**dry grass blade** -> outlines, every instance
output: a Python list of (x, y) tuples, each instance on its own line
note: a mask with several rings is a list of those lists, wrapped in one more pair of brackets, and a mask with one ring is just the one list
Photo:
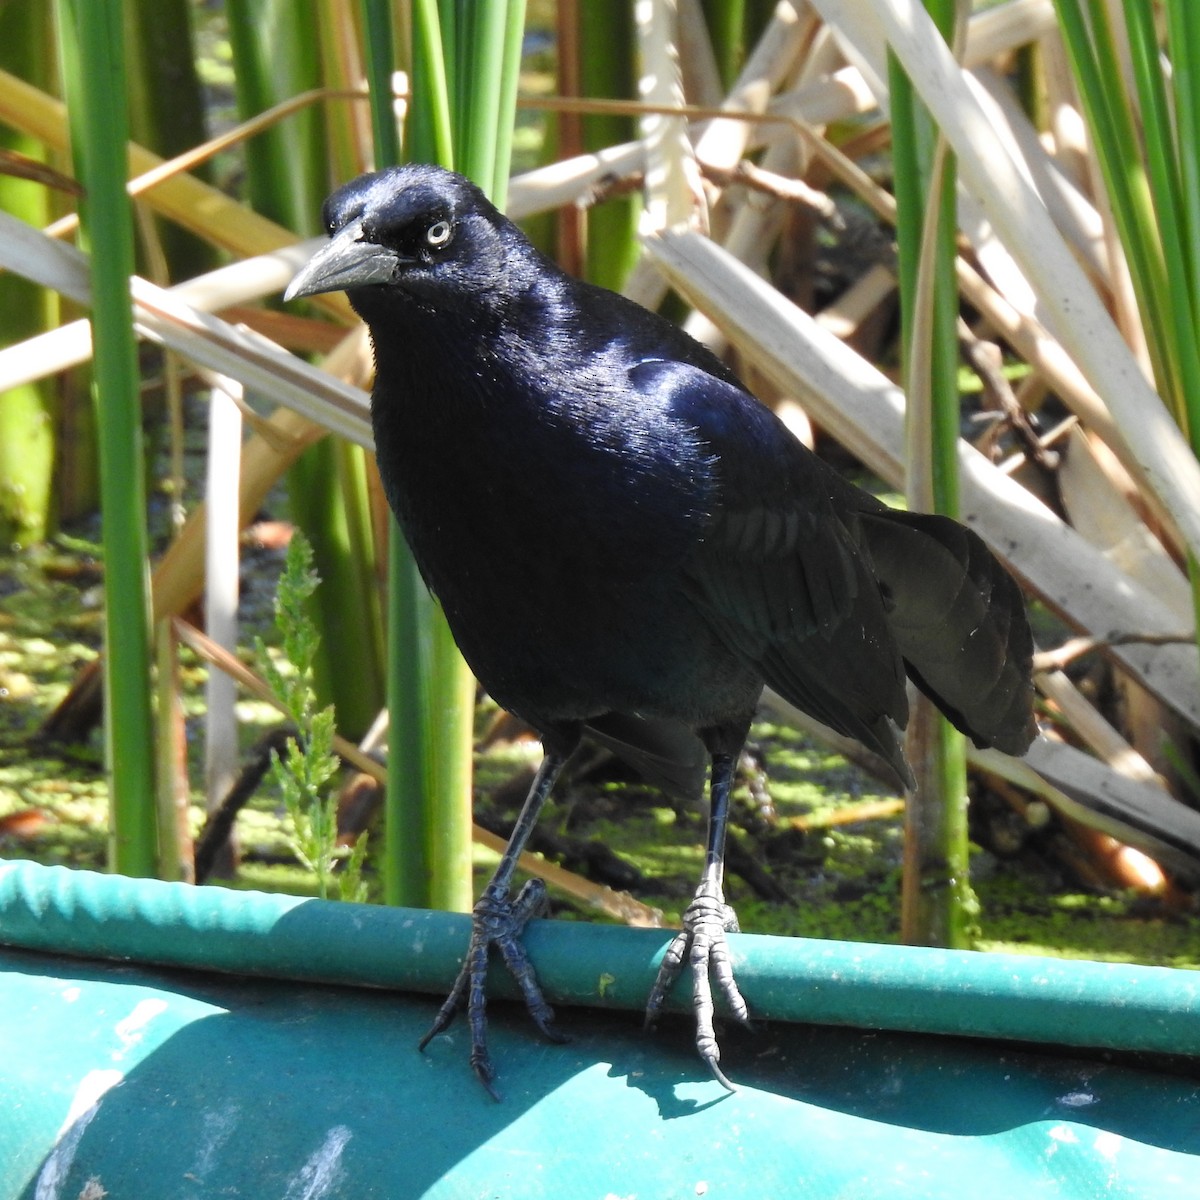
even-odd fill
[(1162, 786), (1162, 780), (1147, 760), (1133, 748), (1082, 694), (1062, 671), (1040, 672), (1035, 678), (1036, 686), (1057, 708), (1067, 727), (1102, 760), (1119, 773), (1132, 779), (1156, 783)]
[(963, 61), (968, 68), (993, 61), (1016, 49), (1053, 32), (1056, 28), (1056, 16), (1053, 0), (1009, 0), (971, 16), (967, 29), (967, 39)]
[(1114, 633), (1103, 636), (1082, 636), (1073, 638), (1052, 650), (1037, 652), (1034, 657), (1034, 672), (1049, 672), (1063, 669), (1084, 656), (1115, 646), (1135, 644), (1167, 645), (1174, 644), (1190, 645), (1194, 639), (1192, 634), (1183, 631), (1175, 633), (1153, 634), (1142, 632)]
[[(295, 241), (295, 235), (192, 176), (184, 174), (169, 179), (160, 185), (153, 195), (152, 204), (156, 211), (233, 252), (244, 255), (263, 253)], [(27, 133), (56, 150), (67, 152), (69, 140), (66, 108), (63, 103), (6, 72), (0, 71), (0, 120)], [(131, 143), (129, 150), (130, 174), (138, 175), (162, 166), (162, 159)]]
[[(299, 411), (330, 430), (370, 449), (369, 399), (360, 389), (350, 388), (257, 335), (236, 328), (183, 302), (179, 295), (136, 278), (131, 282), (138, 330), (185, 357), (189, 361), (236, 379), (245, 387), (273, 401)], [(0, 212), (0, 265), (61, 293), (82, 304), (89, 304), (91, 297), (86, 257)]]
[(956, 153), (960, 178), (1036, 291), (1041, 319), (1062, 343), (1116, 419), (1142, 483), (1157, 494), (1164, 508), (1173, 513), (1189, 548), (1200, 555), (1200, 466), (1127, 345), (1050, 217), (1025, 165), (996, 130), (1004, 126), (989, 95), (969, 73), (960, 68), (918, 0), (814, 0), (815, 6), (851, 45), (864, 30), (882, 31)]
[[(298, 269), (314, 253), (316, 242), (302, 242), (248, 259), (244, 259), (171, 287), (167, 293), (200, 311), (211, 312), (241, 305), (281, 291)], [(90, 322), (83, 318), (0, 350), (0, 391), (46, 377), (88, 360), (92, 351)], [(18, 223), (10, 227), (0, 213), (0, 227), (14, 238), (0, 253), (0, 260), (8, 264), (7, 255), (12, 255), (10, 270), (40, 281), (53, 279), (56, 271), (62, 272), (71, 290), (56, 287), (85, 304), (89, 291), (86, 257)], [(13, 251), (21, 247), (19, 258)]]
[(1106, 456), (1105, 449), (1079, 427), (1070, 433), (1057, 475), (1058, 488), (1067, 517), (1073, 528), (1098, 547), (1121, 569), (1144, 585), (1177, 615), (1177, 628), (1183, 629), (1195, 616), (1190, 586), (1182, 571), (1151, 532), (1140, 513), (1136, 511), (1129, 494), (1130, 480)]
[[(243, 529), (261, 508), (271, 488), (304, 450), (325, 435), (324, 429), (300, 415), (282, 407), (268, 419), (270, 434), (256, 433), (243, 444), (239, 480), (239, 525)], [(152, 576), (152, 596), (155, 618), (180, 614), (201, 595), (204, 583), (204, 543), (206, 535), (206, 509), (201, 503), (190, 514), (182, 529), (155, 566)]]
[(675, 226), (684, 226), (696, 219), (707, 225), (699, 172), (687, 133), (687, 119), (664, 110), (683, 107), (684, 98), (678, 58), (673, 5), (637, 5), (634, 10), (643, 66), (638, 86), (642, 99), (665, 111), (645, 114), (639, 122), (641, 136), (645, 146), (645, 176), (646, 202), (641, 222), (643, 232)]
[(1143, 851), (1177, 875), (1182, 883), (1200, 883), (1200, 813), (1178, 802), (1168, 791), (1150, 782), (1127, 778), (1080, 749), (1043, 737), (1033, 744), (1025, 759), (1018, 760), (991, 750), (967, 749), (970, 766), (990, 772), (1043, 799), (1064, 815)]
[(73, 178), (55, 169), (50, 165), (30, 157), (10, 148), (0, 147), (0, 174), (11, 177), (29, 180), (77, 197), (83, 193), (82, 186)]
[(86, 256), (70, 247), (60, 245), (42, 233), (7, 213), (0, 211), (0, 268), (11, 271), (83, 304), (91, 302), (90, 272)]
[(349, 387), (327, 373), (307, 364), (260, 335), (240, 329), (180, 302), (167, 291), (135, 278), (133, 288), (139, 329), (190, 361), (233, 378), (248, 389), (296, 411), (330, 431), (370, 450), (373, 446), (369, 415), (369, 397), (360, 389)]
[[(743, 116), (766, 112), (771, 96), (793, 67), (806, 42), (811, 36), (815, 18), (810, 12), (802, 17), (792, 7), (780, 5), (752, 51), (731, 91), (721, 106), (723, 112)], [(696, 140), (695, 155), (702, 163), (720, 170), (732, 170), (741, 159), (755, 130), (755, 125), (725, 116), (711, 121)]]

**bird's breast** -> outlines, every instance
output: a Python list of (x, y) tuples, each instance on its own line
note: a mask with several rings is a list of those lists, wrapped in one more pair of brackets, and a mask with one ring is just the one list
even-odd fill
[(679, 565), (704, 534), (703, 481), (680, 457), (680, 438), (635, 422), (623, 429), (611, 414), (572, 420), (557, 397), (523, 391), (512, 379), (499, 388), (475, 390), (482, 373), (438, 387), (435, 370), (406, 395), (376, 395), (373, 407), (378, 460), (385, 489), (423, 577), (442, 605), (459, 646), (479, 678), (499, 702), (528, 716), (582, 716), (605, 708), (649, 712), (666, 703), (654, 694), (657, 681), (675, 679), (712, 656), (711, 632), (680, 596)]

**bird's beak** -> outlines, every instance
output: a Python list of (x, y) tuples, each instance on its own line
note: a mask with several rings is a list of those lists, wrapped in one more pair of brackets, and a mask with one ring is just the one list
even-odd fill
[(327, 292), (389, 282), (394, 279), (400, 258), (394, 251), (364, 239), (361, 222), (355, 221), (337, 233), (295, 276), (283, 294), (284, 301)]

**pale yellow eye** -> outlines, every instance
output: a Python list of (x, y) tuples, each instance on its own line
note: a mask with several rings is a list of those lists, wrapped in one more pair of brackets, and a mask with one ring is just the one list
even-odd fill
[(436, 249), (443, 247), (450, 241), (452, 234), (452, 228), (449, 222), (445, 220), (439, 220), (428, 228), (425, 235), (426, 241), (429, 246)]

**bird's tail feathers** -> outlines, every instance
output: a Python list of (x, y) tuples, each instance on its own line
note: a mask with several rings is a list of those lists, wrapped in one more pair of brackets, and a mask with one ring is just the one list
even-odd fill
[(888, 622), (910, 677), (960, 730), (981, 747), (991, 746), (1016, 755), (1023, 754), (1036, 734), (1032, 711), (1031, 666), (1033, 643), (1020, 590), (1010, 574), (972, 530), (948, 517), (888, 510), (862, 514), (862, 526), (888, 611)]
[(585, 725), (585, 734), (591, 740), (609, 750), (632, 767), (649, 783), (693, 802), (702, 796), (708, 769), (708, 753), (701, 739), (684, 724), (611, 712), (589, 719)]

